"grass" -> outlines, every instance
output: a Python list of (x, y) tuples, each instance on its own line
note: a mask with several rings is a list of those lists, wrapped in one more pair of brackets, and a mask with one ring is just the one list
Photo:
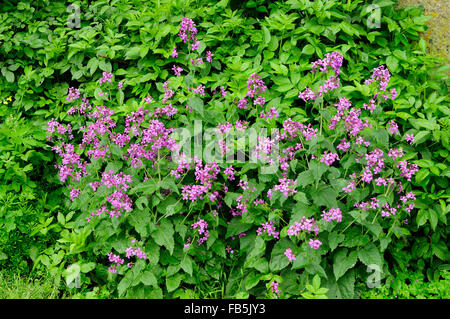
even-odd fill
[(0, 299), (54, 299), (61, 298), (60, 291), (54, 283), (50, 277), (38, 279), (30, 278), (25, 278), (15, 274), (14, 275), (10, 275), (0, 272)]

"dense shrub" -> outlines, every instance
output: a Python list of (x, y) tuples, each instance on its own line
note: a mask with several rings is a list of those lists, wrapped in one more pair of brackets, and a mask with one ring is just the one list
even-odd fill
[[(164, 158), (155, 174), (140, 171), (121, 157), (123, 151), (111, 147), (113, 161), (108, 164), (117, 175), (119, 167), (132, 177), (133, 212), (115, 219), (85, 224), (86, 214), (103, 201), (108, 189), (101, 190), (88, 202), (90, 192), (80, 187), (82, 194), (69, 208), (70, 213), (54, 204), (45, 209), (55, 218), (38, 217), (41, 229), (61, 238), (32, 256), (36, 267), (43, 265), (55, 274), (64, 272), (66, 279), (82, 274), (82, 282), (97, 285), (109, 284), (115, 290), (114, 281), (108, 281), (106, 252), (124, 255), (128, 236), (135, 236), (149, 263), (136, 262), (118, 283), (120, 296), (203, 296), (224, 297), (271, 294), (270, 283), (277, 281), (284, 297), (300, 295), (301, 287), (319, 273), (330, 297), (354, 297), (354, 280), (365, 282), (368, 274), (363, 263), (383, 266), (383, 277), (393, 271), (392, 267), (424, 272), (430, 280), (438, 278), (448, 258), (447, 239), (448, 185), (448, 108), (446, 67), (437, 67), (437, 60), (425, 54), (425, 43), (417, 34), (426, 28), (421, 8), (394, 9), (395, 2), (385, 1), (373, 2), (381, 8), (380, 29), (369, 26), (370, 7), (362, 1), (291, 1), (283, 2), (259, 1), (163, 1), (149, 4), (139, 1), (81, 2), (80, 28), (67, 28), (69, 18), (65, 4), (57, 1), (23, 1), (18, 4), (6, 1), (1, 10), (1, 98), (12, 96), (12, 104), (2, 110), (2, 121), (12, 113), (27, 127), (21, 140), (2, 137), (0, 147), (16, 149), (17, 164), (11, 166), (7, 157), (0, 164), (18, 174), (13, 182), (7, 173), (2, 180), (5, 198), (18, 189), (37, 194), (35, 188), (54, 192), (57, 173), (50, 147), (43, 145), (44, 123), (53, 117), (58, 122), (70, 120), (75, 134), (85, 120), (70, 116), (66, 98), (69, 87), (79, 88), (83, 96), (93, 98), (94, 105), (104, 101), (115, 114), (110, 116), (119, 131), (125, 128), (124, 118), (145, 104), (142, 98), (164, 94), (163, 82), (170, 80), (170, 90), (203, 85), (207, 97), (194, 96), (186, 90), (174, 97), (178, 110), (174, 120), (161, 120), (165, 128), (176, 128), (200, 118), (209, 127), (245, 119), (250, 127), (280, 128), (287, 118), (321, 129), (316, 142), (301, 143), (306, 153), (296, 161), (289, 161), (288, 180), (297, 181), (296, 193), (286, 199), (275, 190), (269, 206), (229, 219), (210, 215), (209, 208), (192, 204), (189, 210), (181, 196), (183, 190), (170, 173), (172, 163)], [(349, 197), (342, 192), (343, 181), (358, 165), (335, 149), (339, 140), (327, 139), (331, 133), (327, 127), (340, 97), (347, 97), (358, 109), (374, 95), (374, 88), (363, 84), (381, 64), (390, 71), (389, 88), (395, 88), (397, 97), (365, 116), (375, 128), (365, 138), (387, 153), (393, 141), (404, 148), (404, 159), (420, 168), (408, 184), (415, 197), (415, 208), (410, 214), (381, 219), (379, 225), (353, 211), (352, 205), (380, 191), (376, 186), (359, 190)], [(286, 240), (286, 227), (302, 216), (320, 218), (321, 211), (339, 207), (344, 219), (334, 227), (326, 226), (317, 239), (324, 243), (317, 251)], [(336, 50), (344, 59), (339, 77), (342, 84), (324, 100), (304, 101), (297, 95), (308, 87), (316, 91), (323, 82), (308, 72), (312, 62)], [(261, 165), (251, 164), (236, 169), (236, 183), (231, 185), (223, 207), (237, 206), (240, 193), (251, 198), (279, 183), (278, 178), (257, 173)], [(186, 53), (177, 34), (182, 16), (194, 19), (199, 30), (200, 47), (197, 51), (204, 61), (194, 72), (187, 73), (191, 63), (182, 56), (172, 57), (174, 46)], [(261, 107), (253, 104), (242, 110), (232, 103), (246, 96), (248, 77), (257, 72), (268, 88), (264, 93), (266, 112), (275, 106), (280, 117), (266, 120), (260, 118)], [(196, 254), (183, 252), (185, 236), (193, 235), (189, 228), (198, 218), (178, 216), (180, 212), (202, 212), (211, 232), (204, 250)], [(280, 231), (280, 241), (263, 240), (255, 234), (259, 226), (272, 220)], [(117, 80), (107, 92), (114, 100), (105, 101), (96, 81), (103, 72), (112, 72)], [(389, 137), (387, 124), (392, 120), (396, 122), (402, 134), (414, 134), (414, 148), (396, 135)], [(311, 155), (321, 158), (324, 149), (338, 154), (339, 160), (331, 166), (311, 159)], [(255, 194), (236, 186), (240, 178), (258, 189)], [(290, 247), (297, 258), (290, 267), (284, 252)], [(89, 169), (102, 173), (106, 168), (97, 159)], [(173, 64), (183, 67), (182, 77), (173, 77)], [(136, 184), (146, 176), (158, 177), (158, 182)], [(16, 214), (11, 208), (1, 213), (11, 221)], [(223, 239), (243, 233), (247, 235), (228, 243)], [(147, 219), (142, 211), (153, 210), (153, 219)], [(206, 62), (206, 51), (213, 52), (212, 63)], [(388, 192), (385, 201), (392, 205), (393, 193)], [(161, 106), (153, 101), (148, 110)], [(32, 149), (28, 156), (20, 156), (27, 149)], [(229, 93), (221, 97), (221, 86)], [(192, 171), (186, 181), (194, 182)], [(399, 170), (388, 161), (396, 175)], [(193, 112), (181, 107), (187, 103)], [(124, 87), (117, 90), (119, 80)], [(38, 203), (30, 197), (30, 205)], [(63, 190), (57, 190), (52, 199)]]

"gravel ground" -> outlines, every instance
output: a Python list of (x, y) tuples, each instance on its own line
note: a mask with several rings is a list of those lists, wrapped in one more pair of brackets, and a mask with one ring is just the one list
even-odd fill
[(428, 49), (431, 54), (445, 58), (450, 63), (449, 40), (449, 16), (450, 0), (399, 0), (399, 7), (405, 7), (411, 5), (416, 6), (424, 4), (425, 14), (431, 16), (431, 18), (427, 23), (429, 28), (423, 35), (424, 39), (426, 39), (428, 43)]

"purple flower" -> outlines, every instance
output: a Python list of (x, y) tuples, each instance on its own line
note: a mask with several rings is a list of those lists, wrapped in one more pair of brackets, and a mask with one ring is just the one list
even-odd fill
[(396, 134), (399, 132), (397, 123), (395, 123), (392, 119), (389, 123), (389, 131), (390, 133), (395, 135)]
[(405, 139), (409, 144), (413, 144), (414, 142), (414, 135), (412, 134), (406, 134)]
[(180, 76), (182, 71), (184, 70), (180, 67), (175, 65), (173, 65), (172, 70), (173, 70), (175, 75), (178, 76)]
[(321, 246), (322, 242), (320, 240), (316, 239), (317, 240), (310, 239), (309, 243), (310, 247), (314, 249), (318, 249)]
[(342, 213), (340, 209), (338, 208), (331, 208), (328, 212), (324, 211), (323, 210), (322, 219), (323, 220), (327, 222), (335, 221), (340, 222), (342, 221)]
[(268, 236), (273, 236), (273, 238), (278, 239), (279, 239), (279, 232), (276, 231), (276, 228), (274, 224), (274, 221), (269, 221), (269, 222), (262, 224), (257, 230), (257, 234), (258, 236), (264, 234), (262, 233), (267, 233)]
[(299, 221), (300, 222), (296, 222), (288, 228), (287, 234), (290, 236), (296, 236), (303, 231), (308, 232), (314, 231), (317, 235), (319, 231), (319, 229), (313, 217), (309, 219), (303, 216)]
[(212, 62), (212, 58), (214, 55), (209, 51), (207, 51), (206, 54), (206, 61), (210, 63)]
[(336, 153), (329, 153), (326, 151), (325, 151), (322, 158), (321, 158), (320, 162), (322, 162), (326, 164), (327, 166), (331, 166), (334, 162), (334, 161), (339, 160), (338, 154)]
[(80, 97), (80, 93), (78, 89), (72, 87), (68, 89), (70, 90), (69, 91), (66, 99), (69, 103), (70, 102), (79, 98)]
[(289, 248), (287, 249), (286, 249), (284, 253), (287, 258), (288, 258), (289, 262), (296, 260), (296, 256), (293, 254), (291, 249)]

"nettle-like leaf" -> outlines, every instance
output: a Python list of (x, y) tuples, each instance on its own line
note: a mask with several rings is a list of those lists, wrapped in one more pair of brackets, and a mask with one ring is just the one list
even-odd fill
[(358, 253), (358, 259), (363, 263), (368, 266), (376, 265), (377, 266), (381, 268), (383, 264), (383, 258), (378, 249), (375, 245), (374, 243), (370, 243), (365, 246), (361, 248), (359, 248)]
[(344, 241), (345, 237), (345, 235), (344, 234), (340, 234), (336, 232), (330, 232), (328, 236), (328, 244), (331, 250), (331, 251), (335, 250), (342, 241)]
[(279, 271), (283, 269), (289, 265), (289, 261), (287, 257), (285, 256), (285, 252), (287, 248), (295, 249), (295, 247), (291, 241), (286, 238), (281, 238), (275, 245), (272, 250), (271, 257), (269, 264), (269, 267), (272, 272)]
[(355, 274), (353, 269), (346, 272), (338, 281), (330, 275), (330, 279), (325, 286), (330, 290), (327, 292), (327, 296), (331, 298), (344, 299), (351, 299), (355, 297), (355, 291), (354, 293), (355, 283)]
[(174, 231), (172, 223), (167, 219), (163, 219), (160, 223), (160, 225), (157, 225), (155, 230), (151, 233), (151, 235), (155, 242), (157, 244), (160, 246), (164, 246), (171, 253), (169, 254), (173, 254), (175, 242), (174, 241)]
[(342, 248), (338, 250), (337, 250), (333, 257), (333, 272), (335, 276), (336, 280), (339, 280), (347, 271), (348, 270), (354, 267), (357, 261), (357, 251), (353, 250), (349, 252), (350, 251), (346, 248)]

